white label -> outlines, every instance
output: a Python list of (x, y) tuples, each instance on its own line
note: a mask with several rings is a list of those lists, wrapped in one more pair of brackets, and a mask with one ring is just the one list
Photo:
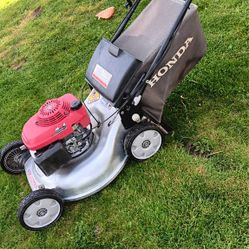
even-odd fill
[(93, 78), (97, 81), (105, 88), (107, 88), (112, 78), (112, 74), (110, 73), (102, 67), (101, 66), (97, 64), (92, 75)]
[(27, 177), (29, 182), (32, 189), (33, 190), (38, 190), (39, 188), (39, 183), (37, 183), (33, 176), (33, 175), (30, 169), (27, 171)]

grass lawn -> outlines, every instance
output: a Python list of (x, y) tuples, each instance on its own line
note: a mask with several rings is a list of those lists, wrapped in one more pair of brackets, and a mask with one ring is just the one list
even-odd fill
[[(83, 201), (67, 205), (64, 215), (56, 225), (41, 232), (30, 232), (23, 229), (16, 218), (16, 211), (20, 202), (30, 191), (25, 176), (13, 177), (0, 172), (0, 248), (54, 248), (200, 248), (249, 248), (249, 60), (249, 2), (245, 0), (224, 0), (214, 1), (194, 0), (198, 7), (209, 48), (208, 54), (170, 97), (165, 109), (165, 116), (175, 130), (160, 153), (147, 162), (129, 164), (115, 182), (101, 192)], [(69, 91), (79, 96), (80, 89), (84, 81), (84, 73), (91, 55), (102, 36), (109, 38), (124, 14), (123, 1), (117, 0), (0, 0), (0, 148), (9, 141), (19, 139), (22, 126), (46, 99), (60, 96)], [(94, 15), (99, 11), (111, 5), (116, 5), (118, 13), (112, 20), (106, 22), (97, 20)], [(32, 13), (40, 5), (43, 10), (41, 15), (35, 18)]]

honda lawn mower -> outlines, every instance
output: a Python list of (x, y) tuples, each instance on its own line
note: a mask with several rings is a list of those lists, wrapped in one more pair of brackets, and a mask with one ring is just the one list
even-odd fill
[(191, 4), (191, 0), (152, 0), (132, 23), (126, 28), (128, 23), (141, 1), (127, 1), (129, 12), (120, 25), (111, 41), (105, 39), (101, 40), (93, 55), (86, 73), (86, 81), (91, 88), (91, 92), (84, 102), (69, 93), (64, 96), (46, 101), (39, 110), (24, 126), (22, 133), (22, 140), (10, 143), (1, 152), (1, 166), (7, 173), (16, 174), (25, 172), (32, 191), (20, 204), (18, 215), (21, 225), (29, 230), (40, 230), (50, 225), (58, 220), (62, 214), (64, 202), (76, 201), (95, 194), (113, 181), (123, 169), (129, 158), (140, 161), (148, 159), (155, 155), (162, 146), (164, 138), (168, 133), (167, 127), (163, 124), (162, 119), (163, 110), (166, 100), (172, 91), (190, 70), (196, 65), (206, 52), (206, 44), (197, 13), (197, 5)]

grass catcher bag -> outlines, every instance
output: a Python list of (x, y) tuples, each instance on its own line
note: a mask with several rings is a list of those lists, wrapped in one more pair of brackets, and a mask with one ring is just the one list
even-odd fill
[[(197, 11), (197, 5), (191, 4), (176, 34), (171, 42), (170, 47), (161, 63), (156, 69), (151, 79), (147, 81), (147, 86), (143, 95), (142, 102), (143, 111), (159, 123), (161, 121), (164, 106), (168, 97), (177, 85), (186, 75), (200, 60), (206, 54), (207, 46), (201, 26)], [(185, 1), (179, 0), (152, 0), (151, 2), (121, 36), (115, 43), (119, 47), (129, 52), (138, 59), (143, 62), (141, 73), (146, 72), (163, 42), (169, 35), (171, 30), (175, 23), (177, 18), (183, 7)]]

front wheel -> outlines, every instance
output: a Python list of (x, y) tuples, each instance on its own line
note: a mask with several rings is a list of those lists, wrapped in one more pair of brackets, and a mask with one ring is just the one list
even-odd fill
[(0, 162), (2, 169), (6, 172), (10, 174), (16, 174), (14, 175), (20, 174), (24, 172), (24, 165), (23, 161), (26, 157), (26, 159), (30, 156), (28, 151), (26, 150), (28, 149), (23, 149), (24, 145), (22, 141), (15, 141), (8, 144), (2, 149), (0, 158)]
[(163, 136), (161, 131), (156, 125), (148, 123), (143, 123), (135, 126), (130, 130), (126, 136), (125, 141), (125, 148), (128, 155), (134, 159), (140, 161), (146, 160), (150, 158), (156, 154), (160, 149), (162, 147), (163, 141)]
[(56, 222), (61, 216), (63, 212), (63, 201), (57, 193), (56, 191), (47, 189), (41, 189), (30, 193), (21, 203), (18, 211), (18, 215), (20, 223), (26, 229), (35, 231), (44, 229)]

